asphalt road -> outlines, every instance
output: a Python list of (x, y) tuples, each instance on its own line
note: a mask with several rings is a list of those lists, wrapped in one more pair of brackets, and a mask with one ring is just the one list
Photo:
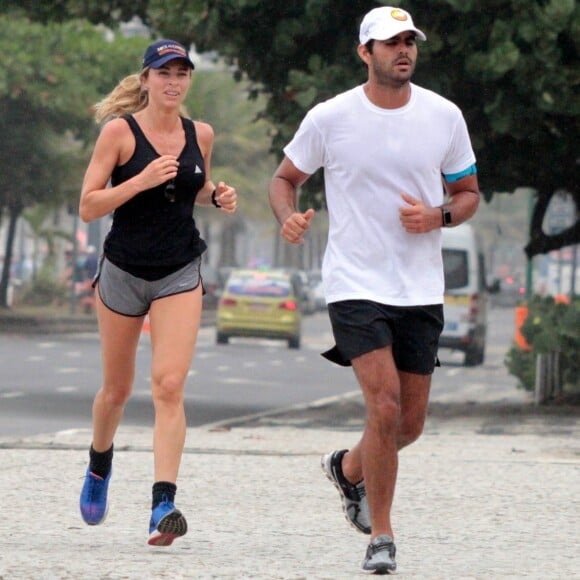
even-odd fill
[[(331, 365), (319, 355), (333, 343), (326, 312), (305, 317), (301, 350), (291, 350), (282, 342), (257, 339), (232, 339), (228, 345), (216, 345), (214, 327), (202, 327), (186, 390), (186, 409), (189, 426), (198, 426), (358, 392), (351, 370)], [(99, 340), (96, 333), (39, 335), (0, 334), (0, 436), (22, 436), (53, 432), (66, 429), (91, 427), (91, 402), (100, 384)], [(508, 309), (490, 310), (488, 347), (485, 365), (473, 368), (462, 367), (462, 354), (441, 350), (442, 367), (433, 376), (432, 401), (436, 403), (471, 399), (509, 402), (525, 398), (526, 394), (516, 390), (516, 380), (507, 374), (503, 360), (513, 336), (513, 311)], [(139, 347), (134, 391), (123, 420), (126, 425), (151, 425), (153, 420), (149, 378), (150, 354), (148, 335), (143, 335)]]

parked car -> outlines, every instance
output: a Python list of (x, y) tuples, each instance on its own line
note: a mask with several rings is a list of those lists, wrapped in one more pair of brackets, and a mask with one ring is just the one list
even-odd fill
[(322, 280), (322, 275), (320, 270), (312, 270), (308, 272), (308, 276), (309, 284), (311, 288), (314, 299), (314, 307), (315, 311), (322, 311), (327, 309), (327, 306), (324, 292), (324, 288)]
[(302, 313), (306, 316), (315, 312), (315, 297), (307, 272), (302, 269), (285, 269), (291, 274), (293, 283), (295, 287), (300, 304)]
[(484, 363), (487, 331), (487, 316), (489, 293), (486, 280), (485, 261), (476, 235), (471, 224), (462, 224), (452, 228), (444, 228), (442, 246), (445, 281), (445, 294), (444, 309), (445, 325), (439, 341), (440, 346), (462, 351), (464, 355), (464, 366), (475, 366)]
[(315, 301), (315, 307), (317, 311), (323, 311), (327, 309), (327, 305), (324, 290), (323, 282), (321, 280), (314, 285), (313, 290)]
[(302, 315), (299, 290), (293, 276), (288, 272), (277, 270), (264, 271), (260, 270), (236, 269), (230, 273), (218, 304), (216, 320), (216, 339), (218, 344), (227, 344), (230, 337), (261, 337), (287, 340), (289, 348), (300, 348)]

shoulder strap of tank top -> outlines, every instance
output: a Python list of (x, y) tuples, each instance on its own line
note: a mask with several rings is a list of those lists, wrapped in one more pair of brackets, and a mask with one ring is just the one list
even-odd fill
[(153, 146), (149, 141), (139, 125), (132, 115), (126, 114), (121, 117), (126, 120), (129, 126), (135, 137), (137, 144), (143, 144), (150, 148), (157, 156), (158, 154)]
[(140, 129), (137, 123), (131, 114), (125, 114), (120, 117), (127, 121), (127, 122), (134, 133), (136, 132), (140, 132)]
[(186, 138), (189, 138), (193, 140), (193, 142), (197, 142), (197, 139), (195, 127), (193, 120), (182, 116), (181, 118), (183, 127), (186, 134)]

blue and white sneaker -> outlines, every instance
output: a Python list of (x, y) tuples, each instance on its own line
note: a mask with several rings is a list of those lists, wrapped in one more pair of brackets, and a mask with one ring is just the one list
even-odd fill
[(105, 521), (108, 511), (108, 487), (112, 472), (111, 470), (107, 477), (103, 478), (91, 472), (89, 467), (87, 471), (80, 497), (80, 509), (83, 520), (89, 525), (99, 525)]
[(180, 511), (175, 507), (174, 503), (165, 499), (153, 509), (150, 522), (150, 534), (148, 544), (156, 546), (170, 546), (175, 539), (184, 535), (187, 533), (187, 523), (185, 518)]

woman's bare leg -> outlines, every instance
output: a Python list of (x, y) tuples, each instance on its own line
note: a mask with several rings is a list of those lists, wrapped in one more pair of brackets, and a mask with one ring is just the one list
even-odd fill
[(93, 448), (97, 451), (102, 452), (110, 449), (117, 429), (123, 415), (125, 405), (131, 393), (134, 379), (136, 353), (143, 322), (143, 317), (129, 317), (118, 314), (107, 308), (102, 302), (97, 291), (96, 296), (96, 303), (101, 341), (101, 350), (103, 381), (101, 388), (96, 395), (93, 404)]
[(201, 319), (202, 299), (202, 289), (200, 284), (195, 290), (155, 300), (150, 311), (152, 354), (152, 394), (155, 413), (154, 440), (154, 481), (176, 482), (185, 441), (186, 429), (186, 421), (184, 407), (184, 385), (191, 365)]

